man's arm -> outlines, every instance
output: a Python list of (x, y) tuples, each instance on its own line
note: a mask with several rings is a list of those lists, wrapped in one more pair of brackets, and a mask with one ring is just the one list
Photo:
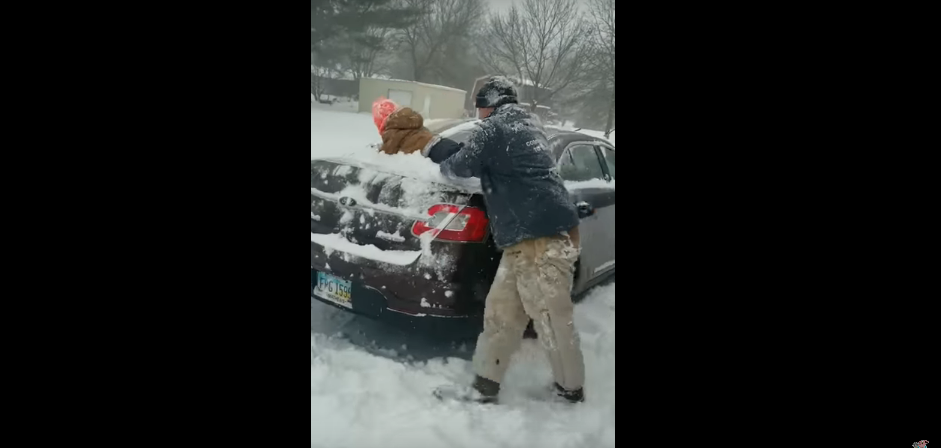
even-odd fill
[(473, 135), (469, 142), (459, 151), (440, 164), (441, 173), (446, 177), (458, 178), (480, 177), (486, 164), (486, 158), (484, 153), (489, 147), (495, 136), (496, 130), (492, 123), (484, 121)]
[(444, 138), (437, 136), (430, 142), (422, 152), (422, 155), (439, 164), (452, 156), (461, 150), (464, 145), (448, 138)]

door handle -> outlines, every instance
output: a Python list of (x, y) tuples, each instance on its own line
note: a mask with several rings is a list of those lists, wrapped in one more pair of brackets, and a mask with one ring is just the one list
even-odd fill
[(595, 211), (591, 204), (583, 201), (576, 204), (578, 212), (579, 218), (583, 219), (588, 217), (593, 216)]

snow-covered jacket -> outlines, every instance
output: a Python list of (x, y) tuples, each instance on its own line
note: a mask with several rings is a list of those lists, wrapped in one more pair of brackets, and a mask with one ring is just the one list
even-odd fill
[(439, 164), (446, 160), (463, 148), (463, 144), (457, 142), (445, 137), (436, 136), (434, 140), (423, 150), (422, 155), (430, 159), (435, 163)]
[(449, 177), (480, 177), (495, 242), (499, 248), (506, 248), (525, 240), (556, 235), (571, 230), (580, 223), (577, 210), (571, 200), (551, 154), (545, 132), (538, 119), (516, 104), (506, 104), (498, 108), (487, 118), (482, 121), (465, 146), (440, 164), (442, 174)]

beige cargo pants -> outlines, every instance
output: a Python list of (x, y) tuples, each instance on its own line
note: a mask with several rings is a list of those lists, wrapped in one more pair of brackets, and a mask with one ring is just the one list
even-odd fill
[(487, 297), (483, 332), (479, 337), (473, 362), (476, 375), (502, 384), (510, 359), (520, 346), (524, 331), (531, 317), (534, 322), (534, 327), (548, 356), (556, 383), (568, 390), (576, 390), (583, 387), (585, 379), (585, 367), (578, 334), (573, 323), (573, 307), (571, 293), (575, 264), (579, 255), (577, 227), (571, 234), (524, 241), (505, 250), (496, 277)]

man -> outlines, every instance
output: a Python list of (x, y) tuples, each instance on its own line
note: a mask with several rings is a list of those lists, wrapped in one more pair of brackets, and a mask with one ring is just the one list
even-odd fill
[(495, 403), (512, 354), (519, 348), (524, 331), (531, 317), (543, 347), (548, 353), (554, 376), (556, 394), (574, 403), (584, 401), (585, 368), (578, 335), (573, 323), (572, 284), (575, 264), (579, 256), (578, 228), (579, 216), (559, 175), (544, 132), (538, 120), (518, 105), (516, 89), (505, 77), (492, 77), (478, 92), (475, 102), (483, 122), (464, 147), (441, 163), (441, 172), (448, 177), (478, 177), (481, 181), (495, 242), (503, 252), (500, 266), (486, 301), (483, 333), (479, 337), (473, 363), (476, 375), (473, 388), (459, 398), (486, 403)]

